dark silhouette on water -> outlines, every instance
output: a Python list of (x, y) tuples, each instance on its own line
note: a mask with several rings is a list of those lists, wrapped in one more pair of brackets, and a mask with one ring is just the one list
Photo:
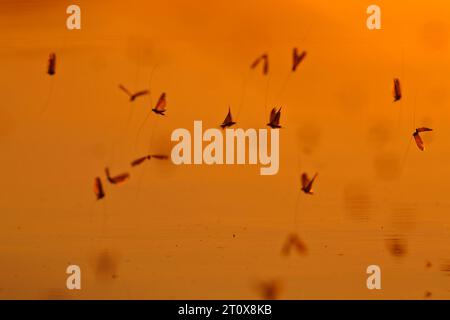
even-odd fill
[(262, 296), (263, 300), (275, 300), (279, 297), (282, 290), (282, 288), (281, 283), (277, 280), (268, 280), (270, 281), (260, 282), (257, 287), (257, 288), (260, 292)]
[(388, 249), (391, 255), (397, 257), (402, 257), (406, 255), (407, 251), (407, 249), (406, 240), (398, 237), (392, 237), (394, 238), (390, 238), (386, 239)]
[(119, 258), (115, 255), (108, 251), (102, 251), (97, 255), (95, 262), (95, 274), (98, 279), (104, 281), (112, 281), (117, 279), (119, 275), (118, 276), (119, 262)]
[(289, 256), (292, 248), (296, 250), (298, 254), (303, 255), (307, 254), (307, 247), (299, 237), (297, 234), (290, 234), (287, 238), (284, 245), (283, 244), (282, 251), (281, 251), (284, 256)]

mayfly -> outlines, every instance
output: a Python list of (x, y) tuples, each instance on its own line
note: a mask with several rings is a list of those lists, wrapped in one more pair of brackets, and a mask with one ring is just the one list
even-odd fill
[(230, 127), (234, 125), (235, 124), (237, 123), (233, 121), (231, 113), (231, 111), (230, 107), (227, 115), (225, 119), (221, 125), (222, 128)]

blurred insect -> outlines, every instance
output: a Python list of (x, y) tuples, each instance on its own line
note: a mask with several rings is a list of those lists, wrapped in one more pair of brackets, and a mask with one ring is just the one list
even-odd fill
[(105, 169), (106, 177), (107, 175), (107, 180), (112, 184), (119, 184), (124, 182), (128, 179), (130, 178), (130, 177), (129, 173), (123, 173), (113, 177), (110, 174), (109, 168), (107, 166)]
[(165, 115), (164, 113), (166, 110), (166, 94), (164, 93), (162, 93), (155, 107), (151, 110), (156, 113), (156, 114)]
[(275, 109), (277, 108), (273, 108), (271, 111), (269, 122), (268, 124), (267, 122), (267, 126), (269, 126), (273, 129), (281, 128), (280, 124), (281, 108), (277, 110)]
[(55, 53), (51, 53), (49, 56), (48, 63), (47, 73), (52, 76), (55, 74), (56, 70), (56, 55)]
[(167, 160), (169, 157), (166, 155), (152, 154), (154, 155), (150, 155), (150, 158), (152, 158), (160, 160)]
[(118, 256), (108, 251), (102, 251), (97, 255), (95, 262), (96, 267), (95, 270), (95, 274), (97, 278), (104, 281), (113, 279), (114, 280), (118, 278), (119, 260)]
[(397, 78), (395, 78), (394, 81), (394, 91), (393, 89), (394, 102), (399, 101), (402, 97), (402, 93), (401, 89), (400, 80)]
[(389, 238), (391, 239), (386, 239), (387, 243), (388, 251), (389, 249), (390, 254), (396, 257), (400, 257), (405, 256), (407, 252), (407, 248), (406, 243), (404, 239), (396, 238)]
[(136, 92), (137, 93), (132, 93), (126, 88), (122, 85), (120, 83), (119, 88), (123, 91), (129, 96), (130, 102), (132, 102), (137, 98), (141, 96), (143, 96), (149, 94), (149, 92), (148, 90), (144, 90)]
[(313, 195), (314, 193), (312, 190), (313, 184), (318, 175), (317, 173), (314, 175), (312, 179), (309, 179), (307, 174), (305, 173), (303, 173), (301, 177), (302, 188), (300, 189), (306, 194)]
[(263, 75), (267, 75), (269, 70), (269, 65), (268, 56), (267, 54), (263, 54), (255, 60), (251, 65), (251, 69), (255, 69), (262, 61), (263, 63)]
[(233, 121), (231, 113), (231, 111), (230, 107), (227, 115), (225, 119), (221, 125), (222, 128), (230, 127), (234, 125), (235, 124), (237, 123)]
[(147, 160), (150, 160), (150, 157), (149, 156), (145, 156), (143, 157), (142, 157), (132, 161), (131, 164), (132, 167), (137, 166), (141, 164)]
[(153, 158), (155, 159), (162, 160), (167, 160), (168, 158), (168, 156), (167, 155), (163, 155), (153, 154), (154, 155), (150, 155), (144, 156), (135, 160), (131, 162), (131, 166), (137, 166), (141, 164), (147, 160), (149, 160)]
[(287, 238), (282, 248), (282, 255), (286, 256), (290, 256), (291, 250), (293, 247), (297, 252), (298, 254), (303, 255), (307, 253), (307, 247), (299, 237), (297, 234), (290, 234)]
[(432, 131), (432, 129), (424, 127), (420, 127), (422, 128), (417, 128), (413, 134), (413, 136), (418, 147), (421, 151), (424, 151), (424, 143), (420, 135), (421, 132), (427, 132)]
[(450, 263), (448, 262), (447, 262), (442, 265), (441, 264), (440, 271), (443, 272), (446, 276), (450, 276)]
[(259, 283), (257, 287), (257, 288), (260, 292), (263, 299), (264, 300), (275, 300), (279, 297), (282, 290), (281, 283), (277, 280), (270, 280), (268, 281)]
[(96, 196), (97, 200), (99, 200), (105, 197), (105, 195), (102, 183), (100, 178), (98, 177), (96, 177), (94, 181), (94, 192)]
[(308, 52), (304, 51), (299, 54), (297, 48), (294, 48), (293, 51), (293, 58), (292, 71), (295, 72), (300, 63), (304, 60)]

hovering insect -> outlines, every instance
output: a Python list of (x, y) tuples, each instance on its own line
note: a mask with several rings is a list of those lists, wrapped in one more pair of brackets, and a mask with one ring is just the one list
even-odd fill
[(394, 81), (394, 91), (393, 89), (394, 102), (399, 101), (402, 97), (402, 95), (400, 81), (398, 78), (395, 78)]
[(413, 134), (413, 136), (415, 140), (416, 144), (421, 151), (424, 151), (424, 143), (420, 135), (421, 132), (426, 132), (433, 131), (432, 129), (424, 127), (420, 127), (422, 128), (417, 128)]
[(263, 54), (257, 58), (251, 65), (251, 69), (255, 69), (262, 61), (263, 63), (263, 75), (267, 75), (269, 70), (269, 65), (268, 56), (267, 54)]
[(135, 160), (131, 162), (131, 166), (137, 166), (141, 164), (147, 160), (149, 160), (153, 158), (156, 159), (160, 160), (164, 160), (168, 159), (168, 156), (166, 155), (152, 154), (154, 155), (150, 155), (144, 156)]
[(49, 56), (48, 63), (47, 73), (52, 76), (55, 74), (56, 70), (56, 55), (55, 53), (51, 53)]
[(281, 128), (280, 123), (279, 125), (281, 113), (281, 108), (277, 110), (275, 109), (277, 108), (273, 108), (271, 111), (269, 122), (267, 125), (269, 126), (273, 129)]
[(308, 52), (304, 51), (299, 54), (297, 48), (294, 48), (293, 51), (293, 60), (292, 71), (295, 72), (298, 66), (305, 58)]
[(301, 177), (302, 188), (301, 190), (306, 194), (313, 195), (312, 187), (314, 182), (318, 175), (317, 172), (310, 181), (307, 174), (305, 173), (303, 173)]
[(165, 115), (166, 107), (166, 94), (164, 93), (162, 93), (155, 107), (151, 110), (157, 114), (164, 115)]
[(136, 92), (137, 93), (132, 93), (126, 88), (122, 85), (120, 83), (119, 88), (123, 91), (129, 96), (130, 102), (132, 102), (137, 98), (141, 96), (149, 94), (149, 92), (148, 90), (144, 90)]
[(285, 244), (283, 245), (281, 253), (285, 256), (289, 256), (291, 251), (291, 248), (293, 248), (299, 253), (297, 254), (303, 255), (307, 253), (307, 247), (299, 237), (297, 234), (290, 234), (286, 240)]
[(102, 184), (101, 179), (98, 177), (96, 177), (94, 181), (94, 192), (96, 196), (97, 200), (99, 200), (105, 197), (105, 195)]
[(105, 172), (107, 177), (107, 180), (112, 184), (117, 184), (125, 182), (130, 177), (129, 173), (123, 173), (113, 177), (110, 174), (109, 167), (105, 168)]
[(221, 125), (222, 128), (230, 127), (234, 125), (235, 124), (237, 123), (233, 121), (231, 113), (231, 111), (230, 107), (227, 115), (225, 119)]

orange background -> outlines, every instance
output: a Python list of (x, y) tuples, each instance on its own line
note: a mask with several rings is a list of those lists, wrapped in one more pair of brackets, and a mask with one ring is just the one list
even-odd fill
[[(281, 299), (422, 299), (427, 290), (437, 299), (449, 298), (450, 279), (445, 271), (450, 263), (448, 186), (449, 180), (450, 114), (448, 110), (450, 81), (449, 29), (450, 9), (449, 1), (321, 1), (311, 0), (181, 1), (93, 0), (85, 1), (3, 0), (0, 4), (0, 44), (2, 101), (0, 109), (0, 136), (2, 176), (0, 199), (0, 298), (25, 298), (252, 299), (262, 297), (255, 288), (259, 282), (276, 278), (282, 285)], [(178, 166), (154, 161), (131, 170), (129, 161), (148, 152), (170, 153), (170, 133), (177, 128), (192, 128), (193, 120), (202, 120), (205, 129), (219, 126), (230, 105), (241, 128), (264, 128), (271, 107), (282, 106), (280, 141), (280, 173), (275, 176), (260, 176), (258, 166)], [(96, 202), (92, 190), (93, 178), (102, 175), (106, 165), (116, 174), (130, 170), (131, 180), (120, 186), (105, 185), (106, 199)], [(295, 231), (294, 214), (298, 216), (297, 231), (308, 247), (308, 256), (281, 257), (280, 249), (288, 233)], [(152, 114), (137, 137), (138, 128), (162, 91), (167, 92), (168, 110), (165, 119)], [(314, 196), (299, 195), (299, 175), (303, 172), (319, 172)], [(67, 291), (65, 269), (70, 264), (82, 267), (82, 291)], [(374, 2), (382, 8), (382, 30), (370, 31), (366, 28), (366, 8)], [(82, 30), (66, 30), (67, 6), (75, 3), (82, 7)], [(373, 263), (382, 269), (382, 291), (366, 289), (366, 268)], [(269, 78), (262, 76), (260, 70), (249, 72), (249, 64), (264, 51), (269, 54), (270, 65)], [(420, 153), (410, 138), (416, 126), (430, 126), (436, 131), (423, 135), (427, 149)], [(121, 82), (131, 90), (150, 89), (152, 94), (131, 104), (117, 86)], [(296, 73), (290, 75), (291, 51), (295, 45), (309, 54)], [(401, 78), (404, 96), (399, 103), (392, 103), (392, 79)], [(57, 67), (54, 79), (45, 74), (48, 53), (57, 53)], [(406, 254), (394, 255), (390, 247), (392, 238), (398, 239)]]

